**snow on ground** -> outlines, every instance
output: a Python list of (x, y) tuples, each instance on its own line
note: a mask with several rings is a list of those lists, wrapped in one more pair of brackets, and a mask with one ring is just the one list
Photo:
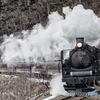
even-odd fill
[(11, 77), (11, 75), (1, 74), (0, 77), (12, 78), (10, 77), (15, 78), (19, 78), (19, 76), (12, 75)]
[(42, 79), (32, 78), (27, 78), (28, 80), (38, 83), (36, 82), (40, 83), (44, 82), (42, 83), (50, 82), (50, 81)]
[(41, 100), (49, 100), (55, 98), (57, 96), (51, 96), (49, 97)]
[[(50, 96), (49, 92), (46, 91), (48, 91), (44, 84), (44, 83), (48, 82), (47, 80), (32, 78), (22, 76), (20, 77), (21, 76), (10, 75), (0, 74), (0, 100), (7, 100), (9, 97), (11, 100), (15, 100), (19, 99), (22, 100), (26, 100), (26, 98), (29, 98), (29, 100), (36, 100), (38, 98), (42, 98), (38, 100), (43, 100), (41, 99), (45, 97), (43, 96)], [(28, 73), (23, 73), (26, 74)]]
[(0, 76), (5, 77), (12, 77), (9, 75), (1, 74)]

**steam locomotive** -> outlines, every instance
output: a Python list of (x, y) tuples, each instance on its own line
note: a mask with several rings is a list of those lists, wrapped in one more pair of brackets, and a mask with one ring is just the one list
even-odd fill
[(62, 73), (62, 82), (65, 82), (66, 84), (65, 86), (64, 84), (64, 89), (69, 92), (71, 91), (86, 92), (93, 91), (95, 89), (94, 86), (99, 86), (98, 80), (99, 82), (100, 80), (100, 64), (99, 66), (100, 49), (97, 48), (93, 46), (91, 46), (84, 42), (84, 38), (82, 37), (78, 37), (80, 38), (76, 38), (76, 45), (74, 49), (70, 50), (69, 54), (69, 58), (68, 59), (64, 59), (64, 52), (67, 50), (62, 50), (61, 53), (61, 57)]

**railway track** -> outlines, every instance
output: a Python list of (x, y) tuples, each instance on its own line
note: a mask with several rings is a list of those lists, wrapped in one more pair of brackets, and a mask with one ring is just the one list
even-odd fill
[(80, 97), (82, 96), (78, 97), (77, 96), (73, 97), (69, 96), (70, 97), (62, 96), (58, 96), (50, 100), (95, 100), (93, 99), (98, 100), (100, 100), (100, 87), (95, 87), (98, 88), (94, 91), (92, 92), (97, 92), (98, 94), (98, 96), (88, 96), (84, 97), (86, 96)]
[(60, 100), (82, 100), (83, 97), (67, 97), (62, 99)]
[(73, 97), (69, 96), (69, 97), (62, 96), (58, 96), (50, 100), (82, 100), (83, 97)]

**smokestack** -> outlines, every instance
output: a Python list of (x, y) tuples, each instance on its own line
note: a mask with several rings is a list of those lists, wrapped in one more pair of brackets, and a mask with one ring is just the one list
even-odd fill
[(83, 37), (79, 37), (77, 38), (76, 39), (76, 43), (80, 43), (79, 42), (83, 44), (84, 42), (84, 38)]

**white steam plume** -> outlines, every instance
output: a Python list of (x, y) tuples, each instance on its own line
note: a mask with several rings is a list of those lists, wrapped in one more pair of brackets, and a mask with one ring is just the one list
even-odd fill
[(62, 95), (69, 96), (68, 92), (65, 91), (63, 85), (65, 84), (61, 82), (63, 81), (60, 79), (62, 79), (62, 75), (61, 74), (57, 74), (59, 75), (54, 76), (50, 83), (51, 91), (50, 89), (50, 94), (54, 96)]
[(56, 12), (51, 13), (48, 18), (49, 18), (49, 21), (45, 28), (40, 25), (42, 24), (38, 24), (33, 27), (33, 30), (29, 31), (22, 31), (22, 34), (17, 36), (13, 35), (13, 34), (8, 37), (3, 43), (1, 47), (2, 53), (2, 58), (3, 62), (8, 63), (23, 61), (28, 62), (32, 61), (37, 62), (39, 62), (43, 60), (47, 61), (49, 60), (53, 60), (60, 55), (60, 51), (63, 49), (67, 49), (72, 48), (75, 46), (75, 38), (78, 37), (84, 37), (87, 43), (91, 44), (89, 45), (93, 45), (97, 46), (99, 44), (100, 40), (100, 18), (97, 17), (92, 10), (88, 9), (86, 11), (82, 5), (78, 5), (73, 8), (73, 10), (72, 11), (69, 7), (65, 7), (64, 6), (63, 11), (65, 14), (65, 19), (60, 15)]

